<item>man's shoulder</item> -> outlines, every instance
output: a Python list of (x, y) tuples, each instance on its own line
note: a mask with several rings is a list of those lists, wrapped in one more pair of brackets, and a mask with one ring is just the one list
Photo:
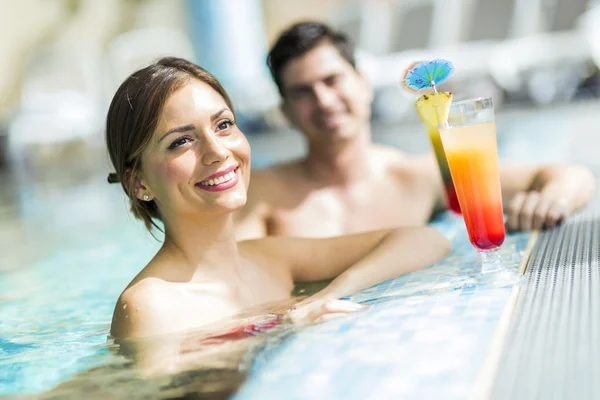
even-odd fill
[(410, 157), (410, 155), (403, 151), (399, 149), (386, 145), (374, 144), (371, 148), (373, 156), (390, 166), (398, 166), (403, 164), (407, 162)]
[(300, 160), (294, 160), (288, 162), (275, 164), (270, 166), (253, 170), (251, 175), (250, 190), (252, 192), (260, 192), (264, 193), (275, 192), (280, 192), (284, 189), (295, 185), (302, 176), (300, 172)]
[(405, 152), (399, 149), (388, 146), (379, 145), (374, 146), (373, 153), (384, 165), (387, 170), (392, 173), (398, 173), (402, 175), (410, 174), (411, 175), (416, 175), (427, 174), (436, 170), (431, 167), (436, 165), (433, 153), (426, 153), (414, 154)]
[(256, 169), (253, 170), (252, 175), (253, 177), (255, 174), (267, 179), (276, 179), (287, 178), (292, 175), (296, 175), (298, 171), (301, 167), (302, 159), (295, 159), (284, 162), (273, 164), (269, 166)]

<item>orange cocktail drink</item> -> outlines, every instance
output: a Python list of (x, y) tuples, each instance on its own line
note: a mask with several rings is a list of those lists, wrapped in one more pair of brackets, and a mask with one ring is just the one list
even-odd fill
[(503, 243), (505, 236), (502, 199), (498, 163), (498, 157), (493, 107), (491, 97), (452, 103), (447, 124), (440, 127), (440, 133), (452, 178), (471, 243), (479, 250), (485, 253), (498, 249)]

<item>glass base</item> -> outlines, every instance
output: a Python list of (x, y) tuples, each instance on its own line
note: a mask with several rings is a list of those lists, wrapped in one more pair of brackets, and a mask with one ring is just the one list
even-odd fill
[(467, 284), (481, 286), (502, 287), (514, 285), (519, 282), (521, 278), (518, 274), (518, 271), (508, 270), (503, 264), (501, 256), (498, 248), (490, 250), (479, 250), (479, 255), (481, 259), (481, 269), (479, 274), (469, 277)]
[(506, 270), (504, 266), (500, 255), (499, 248), (488, 250), (479, 250), (479, 254), (481, 261), (481, 273), (486, 274), (495, 273), (499, 271)]

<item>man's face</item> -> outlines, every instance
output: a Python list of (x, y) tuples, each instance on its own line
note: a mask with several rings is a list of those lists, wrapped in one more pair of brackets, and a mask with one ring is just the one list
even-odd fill
[(348, 63), (331, 43), (324, 42), (303, 55), (289, 61), (282, 71), (282, 82), (285, 99), (283, 110), (293, 124), (300, 128), (312, 145), (328, 145), (350, 140), (366, 130), (368, 126), (371, 114), (372, 90), (365, 78)]

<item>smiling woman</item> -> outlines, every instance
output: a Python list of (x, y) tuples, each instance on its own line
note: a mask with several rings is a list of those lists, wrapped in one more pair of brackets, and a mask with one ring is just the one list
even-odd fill
[[(200, 145), (213, 151), (206, 155), (214, 165), (212, 174), (219, 173), (218, 169), (224, 169), (220, 159), (223, 155), (223, 146), (215, 145), (218, 139), (231, 136), (234, 124), (234, 109), (227, 94), (219, 82), (210, 73), (182, 59), (168, 58), (135, 73), (119, 88), (113, 99), (107, 118), (107, 145), (116, 173), (116, 180), (120, 181), (131, 202), (132, 213), (143, 220), (148, 229), (156, 225), (152, 219), (161, 219), (158, 202), (164, 202), (161, 212), (167, 212), (177, 198), (163, 195), (158, 197), (147, 187), (149, 179), (165, 179), (175, 183), (187, 174), (188, 181), (195, 178), (194, 174), (201, 171), (189, 171), (196, 167), (190, 157), (182, 157), (188, 148)], [(234, 141), (239, 151), (246, 154), (245, 159), (249, 158), (249, 145), (241, 132), (237, 129), (229, 139)], [(199, 110), (206, 119), (199, 126), (185, 116), (196, 115)], [(199, 135), (196, 133), (206, 129), (204, 122), (209, 124), (213, 135)], [(125, 137), (124, 131), (129, 133), (127, 142), (120, 142), (119, 138)], [(245, 200), (245, 189), (239, 188), (242, 194), (241, 205)], [(204, 181), (207, 177), (197, 176), (197, 183)], [(148, 168), (157, 168), (157, 175), (152, 172)], [(132, 115), (136, 118), (126, 118)]]
[[(132, 211), (151, 230), (157, 218), (164, 225), (165, 240), (158, 253), (125, 289), (117, 301), (110, 333), (117, 338), (138, 338), (192, 330), (237, 314), (251, 307), (289, 299), (295, 282), (333, 280), (326, 288), (284, 313), (287, 320), (300, 323), (322, 320), (360, 310), (361, 306), (337, 299), (386, 279), (424, 267), (444, 257), (449, 251), (449, 242), (431, 227), (411, 227), (370, 232), (350, 236), (318, 240), (275, 237), (237, 243), (232, 214), (245, 205), (250, 173), (250, 145), (236, 124), (233, 106), (221, 85), (211, 74), (194, 64), (178, 58), (165, 58), (131, 75), (119, 88), (110, 106), (107, 121), (107, 146), (116, 174), (131, 202)], [(160, 360), (164, 357), (143, 357)], [(170, 350), (178, 351), (178, 344)]]

